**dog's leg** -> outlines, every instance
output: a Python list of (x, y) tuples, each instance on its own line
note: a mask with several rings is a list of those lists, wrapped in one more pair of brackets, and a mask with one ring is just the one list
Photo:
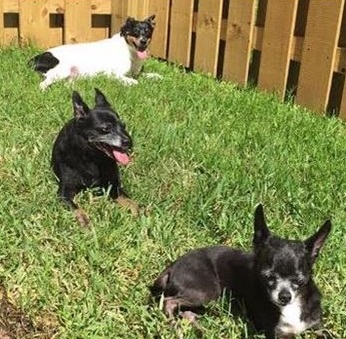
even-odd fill
[(74, 210), (74, 214), (76, 218), (80, 225), (84, 227), (88, 227), (90, 223), (90, 220), (88, 216), (84, 210), (80, 208)]
[(138, 81), (135, 79), (125, 76), (117, 76), (117, 80), (118, 78), (123, 84), (131, 86), (131, 85), (135, 85), (138, 84)]
[(150, 79), (160, 80), (164, 78), (159, 74), (157, 73), (152, 73), (152, 72), (150, 73), (144, 73), (141, 75), (145, 78)]
[(68, 78), (73, 74), (73, 67), (63, 67), (59, 65), (54, 68), (48, 71), (45, 75), (45, 80), (42, 81), (39, 86), (41, 90), (44, 90), (52, 84), (60, 80)]
[(115, 185), (113, 185), (110, 192), (110, 197), (114, 199), (119, 205), (126, 208), (130, 210), (133, 216), (136, 217), (139, 215), (139, 207), (137, 203), (133, 200), (129, 198), (125, 191), (120, 187), (118, 187)]
[(137, 203), (133, 200), (129, 198), (124, 195), (120, 195), (114, 200), (121, 206), (126, 208), (130, 210), (133, 216), (136, 217), (139, 215), (139, 207)]
[(317, 338), (322, 339), (333, 339), (333, 336), (328, 330), (324, 329), (318, 329), (320, 330), (315, 330), (314, 333), (315, 333)]
[(74, 188), (69, 187), (61, 185), (59, 185), (58, 195), (61, 201), (70, 208), (74, 211), (74, 214), (77, 220), (81, 226), (86, 227), (89, 225), (90, 221), (89, 217), (83, 209), (79, 208), (79, 206), (75, 203), (73, 199), (76, 194), (77, 194), (77, 190)]

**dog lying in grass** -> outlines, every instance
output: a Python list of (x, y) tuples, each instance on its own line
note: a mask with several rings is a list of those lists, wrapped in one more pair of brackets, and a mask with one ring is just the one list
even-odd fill
[[(119, 80), (128, 86), (139, 83), (135, 78), (140, 74), (144, 62), (150, 55), (148, 48), (151, 40), (155, 25), (155, 14), (142, 21), (139, 21), (129, 17), (119, 32), (111, 38), (93, 42), (63, 45), (49, 49), (43, 53), (36, 56), (29, 61), (34, 70), (42, 74), (45, 78), (40, 84), (40, 88), (43, 90), (58, 80), (67, 79), (72, 79), (82, 76), (94, 76), (101, 73)], [(160, 77), (157, 73), (147, 73), (146, 77)]]
[(128, 198), (121, 185), (118, 164), (127, 165), (130, 160), (128, 153), (132, 146), (132, 140), (124, 124), (101, 92), (96, 88), (95, 107), (91, 110), (77, 92), (73, 92), (72, 98), (74, 111), (74, 117), (62, 129), (55, 140), (52, 152), (52, 168), (59, 181), (58, 194), (61, 200), (74, 210), (77, 219), (82, 226), (88, 225), (89, 219), (87, 215), (73, 200), (76, 194), (86, 188), (99, 187), (105, 190), (110, 188), (109, 195), (121, 205), (129, 207), (133, 215), (138, 215), (138, 205)]
[[(253, 245), (255, 250), (250, 253), (224, 246), (208, 247), (194, 250), (180, 257), (163, 271), (151, 287), (151, 292), (155, 299), (163, 298), (164, 312), (171, 320), (180, 310), (180, 315), (196, 325), (196, 310), (210, 301), (219, 298), (226, 290), (236, 301), (240, 301), (245, 305), (246, 313), (257, 329), (264, 332), (267, 339), (290, 339), (308, 329), (320, 329), (322, 322), (321, 295), (313, 280), (312, 273), (312, 267), (331, 229), (331, 224), (329, 220), (313, 235), (304, 241), (300, 241), (284, 239), (271, 234), (265, 222), (263, 208), (259, 205), (255, 212)], [(318, 332), (324, 339), (322, 331)]]

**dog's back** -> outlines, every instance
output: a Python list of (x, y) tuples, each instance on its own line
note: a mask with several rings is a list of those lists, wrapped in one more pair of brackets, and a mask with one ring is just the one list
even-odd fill
[(252, 255), (231, 248), (226, 246), (213, 246), (194, 250), (187, 253), (166, 268), (155, 281), (150, 289), (153, 296), (156, 297), (163, 293), (167, 297), (175, 300), (179, 306), (187, 306), (198, 307), (221, 296), (227, 289), (240, 287), (239, 276), (244, 275), (249, 276), (249, 271), (252, 266)]

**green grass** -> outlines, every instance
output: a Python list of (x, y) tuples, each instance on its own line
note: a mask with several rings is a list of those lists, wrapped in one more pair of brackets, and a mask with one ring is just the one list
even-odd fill
[[(161, 73), (163, 80), (141, 79), (138, 86), (126, 87), (113, 80), (102, 77), (91, 80), (79, 80), (69, 87), (60, 82), (43, 93), (37, 88), (41, 78), (26, 66), (27, 60), (36, 52), (32, 49), (9, 48), (1, 51), (0, 160), (0, 228), (0, 276), (12, 301), (36, 322), (57, 328), (59, 338), (153, 338), (158, 333), (163, 338), (174, 338), (174, 333), (158, 308), (147, 309), (148, 286), (169, 261), (192, 248), (216, 244), (227, 244), (250, 250), (254, 208), (261, 201), (264, 205), (268, 222), (272, 230), (283, 237), (302, 238), (309, 236), (328, 218), (332, 218), (333, 231), (315, 267), (315, 279), (324, 295), (323, 304), (326, 327), (338, 338), (346, 338), (345, 282), (346, 278), (346, 207), (346, 127), (339, 120), (322, 118), (292, 105), (279, 103), (274, 96), (257, 93), (253, 90), (240, 90), (231, 84), (217, 81), (205, 76), (184, 72), (179, 68), (151, 60), (146, 69)], [(69, 211), (57, 201), (56, 194), (57, 185), (50, 167), (50, 156), (53, 140), (63, 124), (72, 116), (71, 89), (78, 90), (89, 104), (93, 103), (94, 87), (100, 88), (127, 124), (135, 141), (135, 158), (132, 165), (121, 170), (124, 184), (132, 197), (145, 207), (145, 214), (136, 219), (104, 197), (95, 197), (88, 191), (77, 198), (91, 218), (93, 226), (89, 232), (80, 228)], [(207, 338), (250, 338), (242, 321), (231, 316), (216, 303), (209, 306), (209, 311), (199, 322), (206, 328)], [(182, 324), (186, 339), (197, 337), (190, 327)], [(313, 338), (309, 333), (300, 338)]]

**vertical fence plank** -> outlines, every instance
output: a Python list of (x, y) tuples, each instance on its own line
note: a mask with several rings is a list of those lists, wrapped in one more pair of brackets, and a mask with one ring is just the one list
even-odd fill
[(34, 43), (43, 48), (50, 46), (49, 19), (48, 0), (20, 0), (19, 3), (19, 15), (20, 37), (24, 43), (30, 41)]
[(298, 0), (268, 0), (266, 17), (263, 37), (263, 41), (260, 67), (258, 85), (259, 89), (277, 93), (282, 99), (284, 98), (289, 67), (289, 66), (296, 12), (297, 8)]
[(131, 16), (138, 20), (141, 20), (145, 18), (143, 17), (146, 17), (148, 12), (148, 8), (150, 0), (130, 0), (132, 1), (128, 1), (128, 16)]
[(168, 24), (170, 5), (170, 0), (150, 0), (148, 7), (148, 15), (156, 15), (155, 21), (156, 23), (156, 27), (154, 32), (153, 39), (150, 46), (150, 51), (151, 49), (153, 55), (157, 57), (166, 58), (167, 56), (167, 50), (168, 28)]
[(193, 11), (194, 0), (173, 0), (172, 2), (170, 24), (169, 46), (168, 49), (168, 59), (173, 62), (180, 64), (186, 67), (190, 66), (190, 57), (191, 49), (192, 33)]
[(218, 58), (220, 33), (221, 29), (222, 0), (215, 0), (211, 1), (207, 0), (199, 0), (198, 13), (196, 32), (196, 44), (194, 62), (194, 69), (198, 71), (209, 73), (214, 76), (216, 75)]
[(119, 32), (121, 27), (124, 23), (128, 17), (133, 17), (138, 20), (142, 20), (146, 16), (148, 12), (149, 0), (111, 0), (111, 13), (112, 17), (111, 24), (111, 30), (113, 35)]
[(326, 110), (331, 83), (335, 56), (341, 20), (344, 4), (344, 0), (310, 0), (307, 23), (304, 40), (300, 72), (297, 90), (297, 95), (296, 99), (297, 103), (319, 112)]
[(111, 5), (111, 34), (113, 35), (119, 32), (122, 25), (125, 21), (127, 16), (128, 16), (128, 1), (126, 0), (112, 0)]
[(65, 21), (64, 34), (64, 43), (66, 44), (83, 42), (90, 41), (91, 31), (91, 0), (65, 0), (65, 16), (64, 23)]
[(254, 0), (231, 0), (229, 8), (227, 28), (225, 53), (223, 69), (223, 77), (224, 79), (233, 81), (242, 86), (246, 86), (250, 60), (252, 39), (254, 23), (254, 13), (256, 1)]

